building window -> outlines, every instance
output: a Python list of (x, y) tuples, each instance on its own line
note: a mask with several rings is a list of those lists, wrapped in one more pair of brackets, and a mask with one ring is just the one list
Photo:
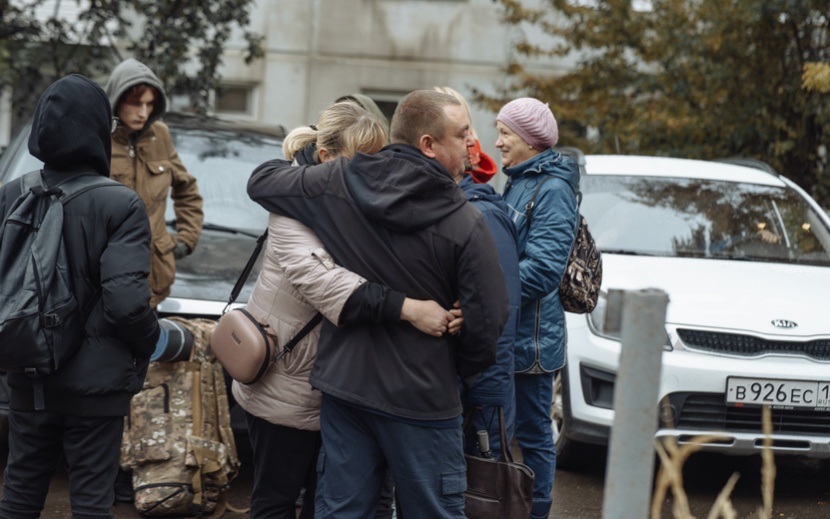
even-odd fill
[(175, 95), (170, 95), (169, 98), (168, 111), (186, 113), (195, 113), (193, 105), (190, 101), (190, 99), (187, 95), (181, 94), (177, 94)]
[(254, 88), (249, 85), (224, 85), (216, 92), (215, 103), (215, 111), (218, 113), (238, 115), (254, 116), (253, 109)]
[(372, 99), (387, 119), (387, 121), (391, 121), (394, 112), (402, 98), (406, 96), (409, 92), (380, 91), (363, 89), (362, 93)]

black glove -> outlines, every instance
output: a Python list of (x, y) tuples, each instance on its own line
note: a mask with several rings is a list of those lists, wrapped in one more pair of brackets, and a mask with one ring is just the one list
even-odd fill
[(173, 250), (174, 258), (177, 260), (181, 259), (190, 254), (191, 252), (190, 248), (182, 241), (178, 241), (175, 246)]

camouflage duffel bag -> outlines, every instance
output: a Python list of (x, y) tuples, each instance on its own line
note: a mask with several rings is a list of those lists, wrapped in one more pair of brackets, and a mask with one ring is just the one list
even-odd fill
[(205, 319), (185, 319), (173, 317), (169, 319), (181, 323), (194, 337), (189, 361), (177, 362), (151, 362), (143, 389), (133, 397), (122, 443), (121, 462), (122, 468), (133, 471), (136, 510), (147, 516), (181, 515), (198, 516), (212, 514), (221, 515), (224, 510), (226, 493), (240, 466), (231, 427), (227, 394), (221, 365), (216, 360), (209, 348), (210, 336), (217, 322)]

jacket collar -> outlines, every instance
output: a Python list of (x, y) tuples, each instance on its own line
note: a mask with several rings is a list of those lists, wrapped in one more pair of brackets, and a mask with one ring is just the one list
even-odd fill
[(560, 154), (551, 148), (549, 148), (541, 153), (516, 166), (503, 168), (503, 172), (509, 177), (516, 179), (526, 176), (536, 175), (540, 173), (545, 164), (549, 162), (554, 162), (559, 160)]

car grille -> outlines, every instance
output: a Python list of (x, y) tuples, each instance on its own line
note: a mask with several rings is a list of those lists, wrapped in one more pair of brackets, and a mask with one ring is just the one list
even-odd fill
[(677, 329), (678, 335), (686, 347), (709, 351), (744, 356), (757, 356), (770, 353), (801, 354), (817, 360), (830, 360), (830, 339), (820, 339), (803, 342), (776, 340), (768, 340), (748, 335), (684, 329)]
[[(661, 423), (663, 427), (708, 431), (751, 432), (762, 432), (762, 407), (740, 407), (726, 406), (724, 394), (675, 393), (667, 396), (671, 413), (661, 413)], [(771, 409), (773, 433), (825, 435), (830, 428), (830, 412), (807, 409)]]

